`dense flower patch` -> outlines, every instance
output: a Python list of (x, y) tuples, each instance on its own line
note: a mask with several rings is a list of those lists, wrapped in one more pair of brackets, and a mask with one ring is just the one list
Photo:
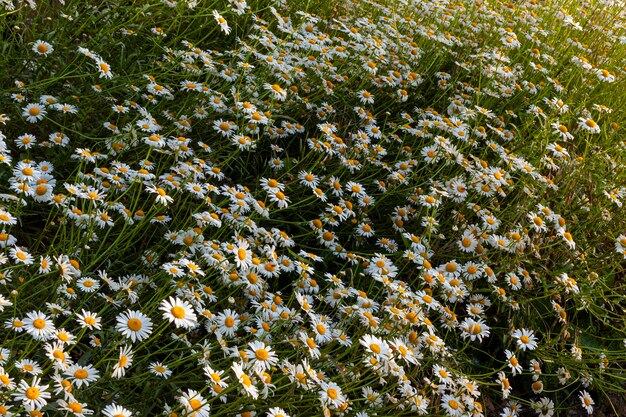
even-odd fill
[(242, 0), (210, 2), (142, 1), (3, 3), (0, 118), (0, 415), (209, 416), (413, 416), (552, 415), (575, 406), (586, 414), (624, 394), (626, 218), (622, 206), (626, 191), (623, 94), (626, 50), (623, 10), (611, 2), (398, 1), (383, 5), (358, 2), (343, 5), (253, 2)]

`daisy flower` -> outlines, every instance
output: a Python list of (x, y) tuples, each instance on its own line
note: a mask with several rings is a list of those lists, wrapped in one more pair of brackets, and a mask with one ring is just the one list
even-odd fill
[(321, 390), (319, 393), (320, 400), (324, 406), (332, 406), (337, 408), (341, 406), (346, 400), (342, 393), (341, 389), (337, 384), (333, 382), (329, 382), (321, 381), (320, 386)]
[(462, 400), (455, 396), (451, 394), (446, 394), (442, 396), (441, 402), (442, 406), (446, 411), (447, 416), (453, 417), (458, 416), (465, 414), (465, 406), (462, 401)]
[(163, 300), (159, 309), (163, 311), (163, 318), (169, 320), (169, 322), (174, 322), (177, 328), (181, 327), (188, 328), (194, 328), (197, 324), (197, 317), (191, 304), (185, 301), (170, 296), (168, 300)]
[(522, 373), (523, 369), (519, 362), (519, 361), (516, 356), (512, 351), (506, 350), (505, 349), (505, 353), (507, 358), (508, 365), (511, 369), (513, 376), (514, 376), (519, 373)]
[(115, 404), (109, 404), (102, 410), (102, 414), (107, 417), (130, 417), (132, 416), (132, 412), (122, 407)]
[(488, 337), (490, 333), (490, 328), (480, 319), (476, 320), (471, 318), (465, 318), (461, 325), (462, 332), (462, 336), (464, 339), (469, 337), (472, 342), (477, 339), (480, 343), (484, 337)]
[(579, 120), (579, 127), (584, 130), (595, 134), (600, 133), (600, 128), (596, 122), (591, 118), (580, 117), (578, 120)]
[(138, 311), (129, 310), (117, 316), (116, 320), (117, 320), (116, 330), (123, 334), (124, 336), (130, 338), (133, 342), (145, 340), (150, 334), (152, 330), (152, 322), (150, 318)]
[(234, 338), (235, 332), (238, 328), (240, 321), (237, 314), (234, 310), (226, 309), (217, 315), (216, 321), (218, 326), (217, 332), (225, 336), (229, 337)]
[(96, 329), (98, 330), (101, 329), (101, 322), (102, 318), (97, 316), (97, 314), (82, 309), (80, 314), (76, 314), (77, 318), (77, 321), (82, 328), (87, 328), (91, 330)]
[(32, 360), (28, 359), (23, 359), (15, 362), (15, 368), (19, 370), (20, 372), (24, 373), (28, 373), (32, 375), (38, 375), (42, 373), (42, 370), (38, 363)]
[(269, 194), (270, 201), (275, 202), (279, 208), (286, 208), (290, 202), (290, 199), (281, 191), (277, 191)]
[(298, 175), (301, 184), (308, 187), (313, 189), (317, 187), (319, 183), (319, 178), (312, 173), (310, 172), (305, 171), (301, 171)]
[(263, 87), (271, 93), (276, 100), (283, 101), (286, 99), (287, 95), (287, 91), (277, 84), (274, 84), (264, 83)]
[(57, 405), (58, 403), (60, 409), (68, 412), (72, 415), (80, 417), (84, 417), (84, 416), (93, 414), (95, 412), (87, 408), (88, 404), (79, 402), (75, 398), (71, 397), (66, 401), (61, 399), (57, 400)]
[(99, 378), (99, 374), (98, 370), (91, 365), (86, 365), (86, 366), (75, 364), (68, 368), (65, 374), (68, 378), (73, 381), (77, 388), (79, 388), (83, 385), (87, 386), (91, 383), (95, 381)]
[(278, 407), (272, 407), (274, 408), (270, 408), (267, 414), (267, 417), (290, 417), (282, 408)]
[(42, 120), (47, 113), (43, 105), (36, 103), (31, 103), (22, 108), (22, 116), (26, 118), (27, 121), (31, 123), (35, 123)]
[[(0, 224), (7, 225), (14, 225), (17, 223), (17, 219), (10, 213), (0, 208)], [(626, 246), (626, 238), (624, 238), (625, 244)]]
[(37, 40), (33, 45), (32, 50), (36, 53), (43, 56), (46, 56), (50, 54), (54, 51), (54, 49), (50, 43), (41, 40)]
[(251, 380), (248, 374), (243, 371), (243, 367), (241, 363), (235, 363), (231, 366), (238, 380), (242, 385), (246, 394), (254, 399), (258, 398), (259, 393), (257, 388), (253, 385)]
[(374, 102), (374, 97), (371, 93), (366, 90), (362, 90), (357, 93), (357, 96), (361, 102), (361, 103), (366, 104), (373, 104)]
[(173, 198), (167, 194), (165, 190), (163, 188), (157, 187), (154, 185), (150, 185), (146, 187), (146, 191), (150, 192), (151, 193), (156, 194), (156, 200), (157, 202), (166, 206), (173, 201)]
[(249, 349), (245, 350), (247, 356), (251, 358), (249, 365), (253, 368), (255, 372), (264, 372), (277, 364), (278, 358), (275, 352), (271, 350), (271, 348), (261, 341), (256, 341), (249, 343)]
[(22, 263), (28, 265), (33, 264), (34, 260), (33, 256), (22, 248), (20, 247), (14, 247), (9, 250), (10, 257), (17, 262)]
[(531, 402), (531, 406), (539, 417), (550, 417), (554, 415), (554, 408), (555, 406), (553, 401), (546, 397), (542, 397), (539, 401), (535, 401)]
[(62, 104), (58, 103), (53, 106), (53, 108), (63, 113), (67, 113), (74, 114), (78, 113), (78, 110), (76, 106), (70, 104), (64, 103)]
[(27, 313), (27, 317), (23, 321), (23, 329), (28, 333), (32, 335), (35, 340), (46, 340), (51, 338), (55, 331), (54, 325), (51, 319), (46, 315), (39, 311)]
[(249, 247), (249, 243), (245, 240), (240, 240), (237, 245), (233, 247), (233, 252), (236, 256), (236, 260), (235, 258), (237, 268), (244, 269), (244, 270), (250, 268), (252, 265), (252, 252)]
[(100, 74), (100, 78), (104, 78), (111, 79), (113, 76), (109, 65), (105, 61), (98, 57), (95, 61), (96, 61), (96, 65)]
[(15, 389), (15, 384), (13, 378), (11, 378), (9, 374), (5, 371), (3, 367), (0, 367), (0, 387), (1, 387), (7, 390), (11, 391)]
[(120, 378), (124, 376), (127, 368), (131, 366), (133, 358), (133, 353), (130, 346), (120, 347), (120, 352), (118, 362), (114, 365), (112, 375), (113, 378)]
[(533, 330), (524, 329), (517, 329), (512, 333), (512, 337), (516, 338), (518, 347), (523, 350), (533, 350), (538, 347), (536, 336), (535, 338)]
[(210, 404), (195, 390), (190, 389), (186, 392), (183, 392), (181, 396), (178, 397), (180, 404), (184, 407), (186, 411), (185, 415), (189, 417), (208, 417), (210, 414)]
[(172, 372), (168, 367), (160, 362), (154, 362), (150, 364), (149, 368), (152, 373), (156, 375), (167, 379), (170, 375), (171, 377)]
[(558, 122), (555, 122), (551, 124), (551, 125), (553, 129), (553, 133), (560, 135), (561, 139), (564, 140), (573, 140), (573, 136), (570, 132), (569, 134), (568, 128), (564, 125), (563, 125)]
[(68, 353), (63, 351), (63, 342), (59, 341), (52, 343), (48, 343), (44, 346), (48, 357), (52, 360), (56, 369), (66, 369), (73, 364), (73, 362)]
[(22, 401), (22, 404), (27, 411), (37, 410), (43, 408), (47, 403), (47, 399), (51, 398), (51, 393), (47, 392), (49, 385), (40, 385), (40, 379), (36, 376), (30, 384), (23, 380), (21, 380), (16, 393), (11, 394), (16, 401)]
[(213, 10), (213, 15), (221, 30), (227, 35), (229, 34), (231, 30), (228, 24), (228, 23), (221, 15), (217, 10)]
[(579, 393), (579, 397), (581, 401), (583, 407), (589, 415), (593, 414), (593, 405), (595, 404), (589, 393), (585, 390), (584, 390)]

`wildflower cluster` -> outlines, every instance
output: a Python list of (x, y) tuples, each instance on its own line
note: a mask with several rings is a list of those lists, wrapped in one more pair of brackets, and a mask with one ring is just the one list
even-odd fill
[[(355, 1), (348, 16), (293, 9), (288, 1), (268, 6), (236, 0), (209, 5), (194, 1), (153, 0), (140, 5), (26, 5), (13, 12), (9, 1), (0, 5), (30, 23), (28, 27), (0, 25), (11, 37), (14, 69), (1, 72), (0, 145), (0, 415), (138, 416), (142, 415), (335, 416), (433, 415), (484, 416), (487, 404), (504, 417), (530, 411), (544, 417), (574, 405), (591, 414), (602, 393), (617, 391), (623, 378), (626, 218), (623, 212), (626, 154), (619, 95), (626, 69), (626, 14), (610, 2), (497, 2), (397, 1), (392, 7)], [(18, 30), (43, 38), (29, 41)]]

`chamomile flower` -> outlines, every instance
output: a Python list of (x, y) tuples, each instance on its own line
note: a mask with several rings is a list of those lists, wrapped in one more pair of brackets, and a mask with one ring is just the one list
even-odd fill
[(54, 50), (53, 46), (49, 43), (42, 40), (37, 40), (33, 45), (32, 50), (39, 55), (46, 56), (52, 53)]
[(240, 320), (238, 314), (234, 311), (230, 309), (225, 309), (216, 316), (216, 322), (218, 326), (217, 331), (221, 334), (227, 337), (234, 337), (235, 333), (239, 326)]
[(374, 102), (374, 97), (371, 93), (366, 90), (362, 90), (357, 93), (357, 96), (361, 102), (361, 103), (366, 104), (373, 104)]
[(273, 407), (269, 409), (266, 417), (290, 417), (282, 408), (278, 407)]
[(166, 379), (173, 374), (172, 373), (172, 372), (167, 366), (160, 362), (154, 362), (150, 364), (149, 368), (152, 373), (157, 376), (159, 376)]
[(441, 403), (443, 408), (446, 412), (447, 416), (454, 417), (461, 416), (465, 414), (465, 410), (466, 406), (460, 398), (452, 394), (444, 394), (441, 399)]
[(0, 367), (0, 388), (2, 388), (8, 391), (12, 391), (14, 390), (16, 386), (13, 378), (5, 371), (4, 367)]
[(133, 357), (133, 353), (131, 347), (127, 345), (128, 346), (120, 347), (120, 351), (118, 361), (113, 367), (113, 371), (111, 376), (114, 378), (120, 378), (124, 376), (127, 368), (132, 365)]
[(62, 410), (74, 416), (80, 417), (84, 417), (90, 415), (94, 413), (94, 411), (88, 408), (88, 403), (82, 403), (74, 398), (70, 396), (67, 400), (60, 399), (56, 400), (60, 410)]
[(589, 415), (593, 414), (593, 406), (595, 403), (588, 392), (586, 390), (582, 390), (579, 394), (579, 398), (581, 401), (582, 405), (585, 410)]
[(517, 373), (522, 373), (523, 369), (520, 363), (514, 352), (505, 349), (505, 353), (507, 358), (507, 363), (511, 370), (514, 377)]
[(519, 349), (526, 350), (533, 350), (538, 347), (536, 336), (535, 338), (533, 330), (524, 329), (517, 329), (510, 335), (517, 339), (517, 345)]
[(23, 406), (27, 411), (38, 410), (42, 408), (47, 404), (47, 400), (51, 397), (51, 393), (47, 391), (50, 385), (41, 385), (39, 377), (35, 377), (31, 383), (26, 382), (26, 380), (22, 379), (17, 388), (17, 392), (11, 394), (16, 401), (21, 401)]
[(13, 247), (8, 251), (11, 257), (15, 262), (24, 264), (29, 265), (34, 263), (34, 257), (23, 248), (21, 247)]
[(276, 365), (278, 361), (278, 357), (274, 351), (262, 341), (256, 341), (249, 343), (249, 348), (245, 351), (250, 359), (251, 357), (250, 366), (257, 372), (262, 372), (266, 371), (271, 367)]
[(170, 296), (168, 300), (163, 300), (159, 308), (159, 309), (163, 311), (163, 318), (168, 320), (176, 325), (177, 328), (181, 327), (186, 328), (194, 328), (197, 324), (197, 317), (191, 304), (185, 301)]
[(150, 318), (139, 311), (129, 310), (117, 316), (116, 321), (117, 321), (116, 330), (126, 337), (130, 338), (133, 342), (145, 340), (152, 331), (152, 322)]
[(79, 388), (83, 385), (87, 386), (99, 379), (99, 374), (98, 370), (91, 365), (84, 365), (74, 364), (67, 369), (64, 374)]
[(246, 394), (254, 399), (258, 398), (259, 393), (257, 387), (253, 384), (251, 379), (249, 375), (243, 370), (243, 365), (240, 363), (234, 363), (232, 366), (233, 371), (236, 375), (237, 379), (242, 386)]
[(213, 15), (221, 30), (227, 35), (229, 34), (231, 30), (229, 26), (227, 21), (221, 15), (217, 10), (213, 10)]
[(121, 406), (114, 404), (110, 404), (103, 408), (102, 413), (104, 416), (109, 417), (132, 417), (132, 412), (128, 410)]
[(100, 74), (100, 78), (105, 78), (109, 79), (113, 78), (113, 75), (110, 68), (109, 64), (105, 62), (105, 61), (98, 57), (95, 60), (96, 65)]
[(22, 116), (25, 117), (28, 122), (32, 123), (36, 123), (42, 120), (47, 113), (43, 105), (36, 103), (31, 103), (22, 108)]
[(571, 140), (575, 137), (571, 134), (566, 126), (557, 122), (555, 122), (551, 124), (553, 130), (554, 128), (553, 133), (558, 134), (561, 138), (563, 140)]
[(51, 319), (43, 313), (39, 311), (28, 312), (23, 322), (23, 329), (32, 336), (36, 340), (47, 340), (51, 338), (55, 331), (54, 325)]
[(287, 95), (287, 91), (277, 84), (274, 84), (264, 83), (263, 87), (272, 94), (272, 95), (276, 100), (283, 101), (286, 99)]
[(480, 343), (484, 337), (488, 337), (490, 334), (490, 328), (485, 324), (483, 320), (470, 318), (469, 317), (464, 319), (460, 326), (462, 330), (462, 334), (461, 334), (464, 339), (469, 337), (472, 342), (477, 339)]
[(192, 417), (208, 417), (210, 414), (210, 405), (204, 397), (197, 391), (190, 389), (186, 391), (188, 392), (183, 392), (181, 396), (177, 397), (179, 401), (186, 411), (185, 416)]
[(321, 381), (320, 385), (319, 398), (323, 405), (327, 406), (331, 406), (337, 408), (341, 406), (346, 400), (345, 396), (344, 396), (340, 387), (336, 383), (332, 382)]
[(168, 195), (164, 189), (151, 184), (146, 187), (146, 191), (150, 192), (151, 193), (156, 194), (156, 201), (161, 204), (165, 206), (166, 206), (173, 201), (172, 197)]
[(97, 316), (97, 314), (82, 309), (80, 314), (76, 314), (77, 320), (80, 326), (84, 328), (87, 328), (91, 330), (96, 329), (98, 330), (102, 328), (101, 323), (102, 318)]
[(577, 120), (579, 120), (579, 126), (581, 129), (590, 133), (596, 134), (600, 133), (600, 128), (596, 121), (595, 122), (592, 118), (586, 117), (581, 117)]

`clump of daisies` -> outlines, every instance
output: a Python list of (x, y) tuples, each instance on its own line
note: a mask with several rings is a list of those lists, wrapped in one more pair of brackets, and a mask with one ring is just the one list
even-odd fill
[[(319, 1), (306, 12), (289, 0), (267, 8), (241, 0), (221, 1), (208, 5), (195, 1), (162, 0), (142, 7), (125, 3), (40, 7), (42, 13), (10, 9), (16, 21), (28, 21), (29, 36), (10, 36), (2, 79), (4, 98), (0, 118), (0, 317), (4, 332), (0, 342), (0, 414), (139, 416), (143, 415), (334, 416), (414, 415), (477, 416), (556, 415), (573, 406), (590, 415), (600, 407), (605, 394), (623, 394), (623, 274), (626, 249), (624, 116), (620, 109), (626, 54), (625, 14), (617, 4), (580, 2), (520, 2), (514, 10), (502, 2), (351, 2), (336, 7)], [(3, 34), (19, 31), (1, 20)]]

